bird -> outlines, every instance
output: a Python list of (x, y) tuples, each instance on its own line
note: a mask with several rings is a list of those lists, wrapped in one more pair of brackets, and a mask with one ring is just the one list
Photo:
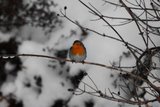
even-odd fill
[(73, 63), (74, 62), (80, 62), (84, 63), (85, 58), (86, 60), (87, 54), (86, 49), (84, 45), (81, 41), (77, 40), (75, 40), (72, 45), (69, 51), (69, 56)]

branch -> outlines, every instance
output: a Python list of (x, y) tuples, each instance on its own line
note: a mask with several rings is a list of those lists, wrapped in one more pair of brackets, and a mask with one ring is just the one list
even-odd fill
[[(159, 93), (160, 93), (160, 89), (153, 84), (149, 81), (139, 76), (125, 70), (111, 66), (110, 66), (103, 64), (97, 63), (86, 61), (82, 62), (80, 61), (75, 63), (80, 63), (84, 64), (93, 65), (101, 67), (108, 69), (109, 69), (120, 72), (126, 73), (132, 77), (136, 79), (141, 80), (145, 82), (151, 86), (153, 88)], [(58, 57), (49, 56), (45, 55), (33, 54), (17, 54), (15, 55), (0, 55), (2, 59), (6, 59), (11, 58), (11, 59), (17, 57), (39, 57), (43, 58), (52, 59), (60, 61), (72, 62), (72, 60)]]

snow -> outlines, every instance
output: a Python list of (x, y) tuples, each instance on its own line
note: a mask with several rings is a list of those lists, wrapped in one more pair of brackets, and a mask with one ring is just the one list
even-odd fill
[[(26, 107), (47, 107), (52, 105), (54, 100), (59, 99), (66, 99), (71, 96), (71, 93), (67, 91), (71, 86), (70, 82), (63, 80), (66, 78), (58, 75), (58, 70), (62, 69), (63, 73), (65, 68), (65, 67), (62, 68), (58, 67), (58, 62), (53, 65), (57, 66), (57, 69), (54, 70), (50, 68), (48, 68), (48, 63), (53, 64), (49, 62), (52, 60), (50, 60), (39, 58), (31, 58), (33, 57), (25, 59), (23, 66), (27, 69), (25, 69), (20, 73), (19, 74), (16, 81), (17, 89), (15, 93), (16, 96), (20, 99), (22, 99), (25, 106)], [(22, 46), (21, 44), (20, 52), (25, 53), (44, 54), (42, 55), (46, 54), (42, 51), (42, 45), (35, 43), (25, 41)], [(37, 86), (35, 83), (35, 75), (40, 77), (43, 78), (42, 81), (42, 88)], [(31, 88), (25, 87), (24, 86), (25, 81), (27, 83), (28, 81), (31, 85)], [(64, 87), (61, 85), (62, 81), (64, 85), (65, 83), (65, 87)], [(37, 89), (38, 90), (40, 90), (43, 92), (38, 93)]]
[(2, 100), (0, 104), (0, 107), (7, 107), (8, 105), (6, 101), (4, 100)]
[[(68, 102), (69, 107), (85, 107), (85, 102), (89, 100), (94, 100), (94, 107), (118, 107), (119, 103), (96, 97), (87, 94), (77, 95), (72, 95), (72, 93), (67, 90), (74, 87), (73, 86), (68, 78), (69, 77), (78, 74), (81, 70), (85, 70), (88, 74), (93, 80), (97, 86), (100, 91), (105, 92), (110, 95), (108, 88), (114, 92), (118, 92), (118, 90), (113, 87), (112, 84), (115, 78), (114, 79), (110, 77), (111, 73), (114, 74), (118, 74), (118, 73), (109, 69), (104, 68), (91, 65), (81, 64), (77, 64), (68, 62), (63, 66), (60, 65), (58, 61), (50, 59), (30, 57), (20, 57), (23, 62), (23, 69), (19, 71), (17, 76), (15, 80), (4, 83), (1, 90), (5, 96), (6, 96), (12, 93), (18, 100), (23, 102), (24, 107), (51, 107), (57, 99), (61, 99), (66, 100), (70, 98), (72, 99)], [(35, 54), (55, 56), (56, 51), (65, 49), (69, 49), (72, 44), (74, 40), (81, 39), (80, 33), (80, 29), (75, 25), (69, 21), (64, 18), (61, 19), (65, 22), (62, 28), (58, 29), (52, 33), (50, 38), (46, 37), (44, 33), (39, 29), (34, 29), (31, 27), (24, 27), (18, 35), (22, 36), (24, 41), (19, 47), (18, 53), (23, 54)], [(128, 51), (124, 44), (108, 38), (100, 36), (94, 33), (89, 32), (89, 34), (83, 42), (87, 50), (87, 57), (86, 61), (94, 62), (109, 65), (115, 61), (118, 62), (119, 56), (124, 52)], [(56, 7), (56, 11), (63, 10), (64, 6), (67, 6), (67, 11), (66, 9), (67, 16), (74, 20), (76, 20), (82, 25), (90, 28), (102, 33), (118, 38), (117, 34), (114, 33), (111, 28), (107, 27), (103, 21), (89, 21), (92, 19), (98, 18), (89, 13), (87, 8), (86, 8), (77, 0), (53, 0), (59, 5)], [(135, 24), (132, 23), (127, 25), (115, 28), (123, 37), (126, 41), (135, 45), (140, 48), (144, 48), (143, 40), (138, 34), (138, 30)], [(109, 16), (128, 16), (123, 9), (115, 9), (115, 6), (106, 5), (100, 0), (83, 0), (86, 4), (90, 3), (103, 13)], [(128, 64), (128, 66), (133, 65), (135, 62), (133, 56), (129, 58), (122, 61), (122, 66)], [(86, 76), (81, 80), (88, 84), (95, 88), (95, 87), (91, 80)], [(41, 82), (42, 86), (37, 86), (35, 76), (43, 78)], [(7, 107), (5, 101), (0, 102), (0, 107)], [(71, 34), (71, 30), (75, 30), (78, 34)], [(84, 85), (83, 83), (80, 83), (79, 87), (83, 89)], [(158, 39), (154, 39), (155, 43), (159, 45)], [(112, 24), (116, 23), (111, 20), (108, 21)], [(68, 67), (70, 67), (70, 72), (66, 72)], [(57, 68), (52, 68), (48, 66), (54, 66)], [(27, 84), (31, 85), (28, 87), (24, 86)], [(86, 89), (89, 91), (92, 89), (88, 88)], [(29, 37), (32, 37), (32, 39), (28, 40)], [(155, 102), (155, 107), (158, 106)], [(127, 104), (126, 106), (133, 107)], [(122, 11), (124, 12), (122, 15)]]

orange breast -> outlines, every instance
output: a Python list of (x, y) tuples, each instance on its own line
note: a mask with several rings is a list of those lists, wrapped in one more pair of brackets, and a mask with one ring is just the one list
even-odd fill
[(72, 54), (77, 55), (84, 55), (85, 51), (84, 47), (82, 46), (72, 46), (72, 51), (71, 49)]

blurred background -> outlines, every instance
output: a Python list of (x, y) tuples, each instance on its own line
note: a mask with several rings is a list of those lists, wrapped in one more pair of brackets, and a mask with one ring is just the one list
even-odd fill
[[(160, 68), (160, 31), (159, 22), (160, 16), (160, 2), (157, 0), (151, 0), (147, 1), (143, 0), (107, 0), (81, 0), (83, 1), (75, 0), (0, 0), (0, 74), (0, 107), (138, 107), (160, 107), (159, 100), (160, 102), (160, 91), (156, 90), (154, 86), (159, 88), (160, 82), (159, 78), (160, 74), (159, 70)], [(68, 51), (72, 44), (75, 40), (79, 40), (83, 42), (87, 51), (87, 57), (85, 61), (101, 64), (108, 66), (110, 68), (88, 64), (76, 63), (39, 57), (24, 56), (18, 57), (13, 57), (20, 54), (29, 54), (44, 55), (63, 58), (68, 58)], [(126, 71), (142, 78), (147, 81), (137, 80), (127, 73), (122, 71)], [(6, 56), (11, 55), (12, 57), (3, 57)], [(150, 85), (148, 81), (152, 83)], [(140, 103), (141, 101), (145, 103)]]

